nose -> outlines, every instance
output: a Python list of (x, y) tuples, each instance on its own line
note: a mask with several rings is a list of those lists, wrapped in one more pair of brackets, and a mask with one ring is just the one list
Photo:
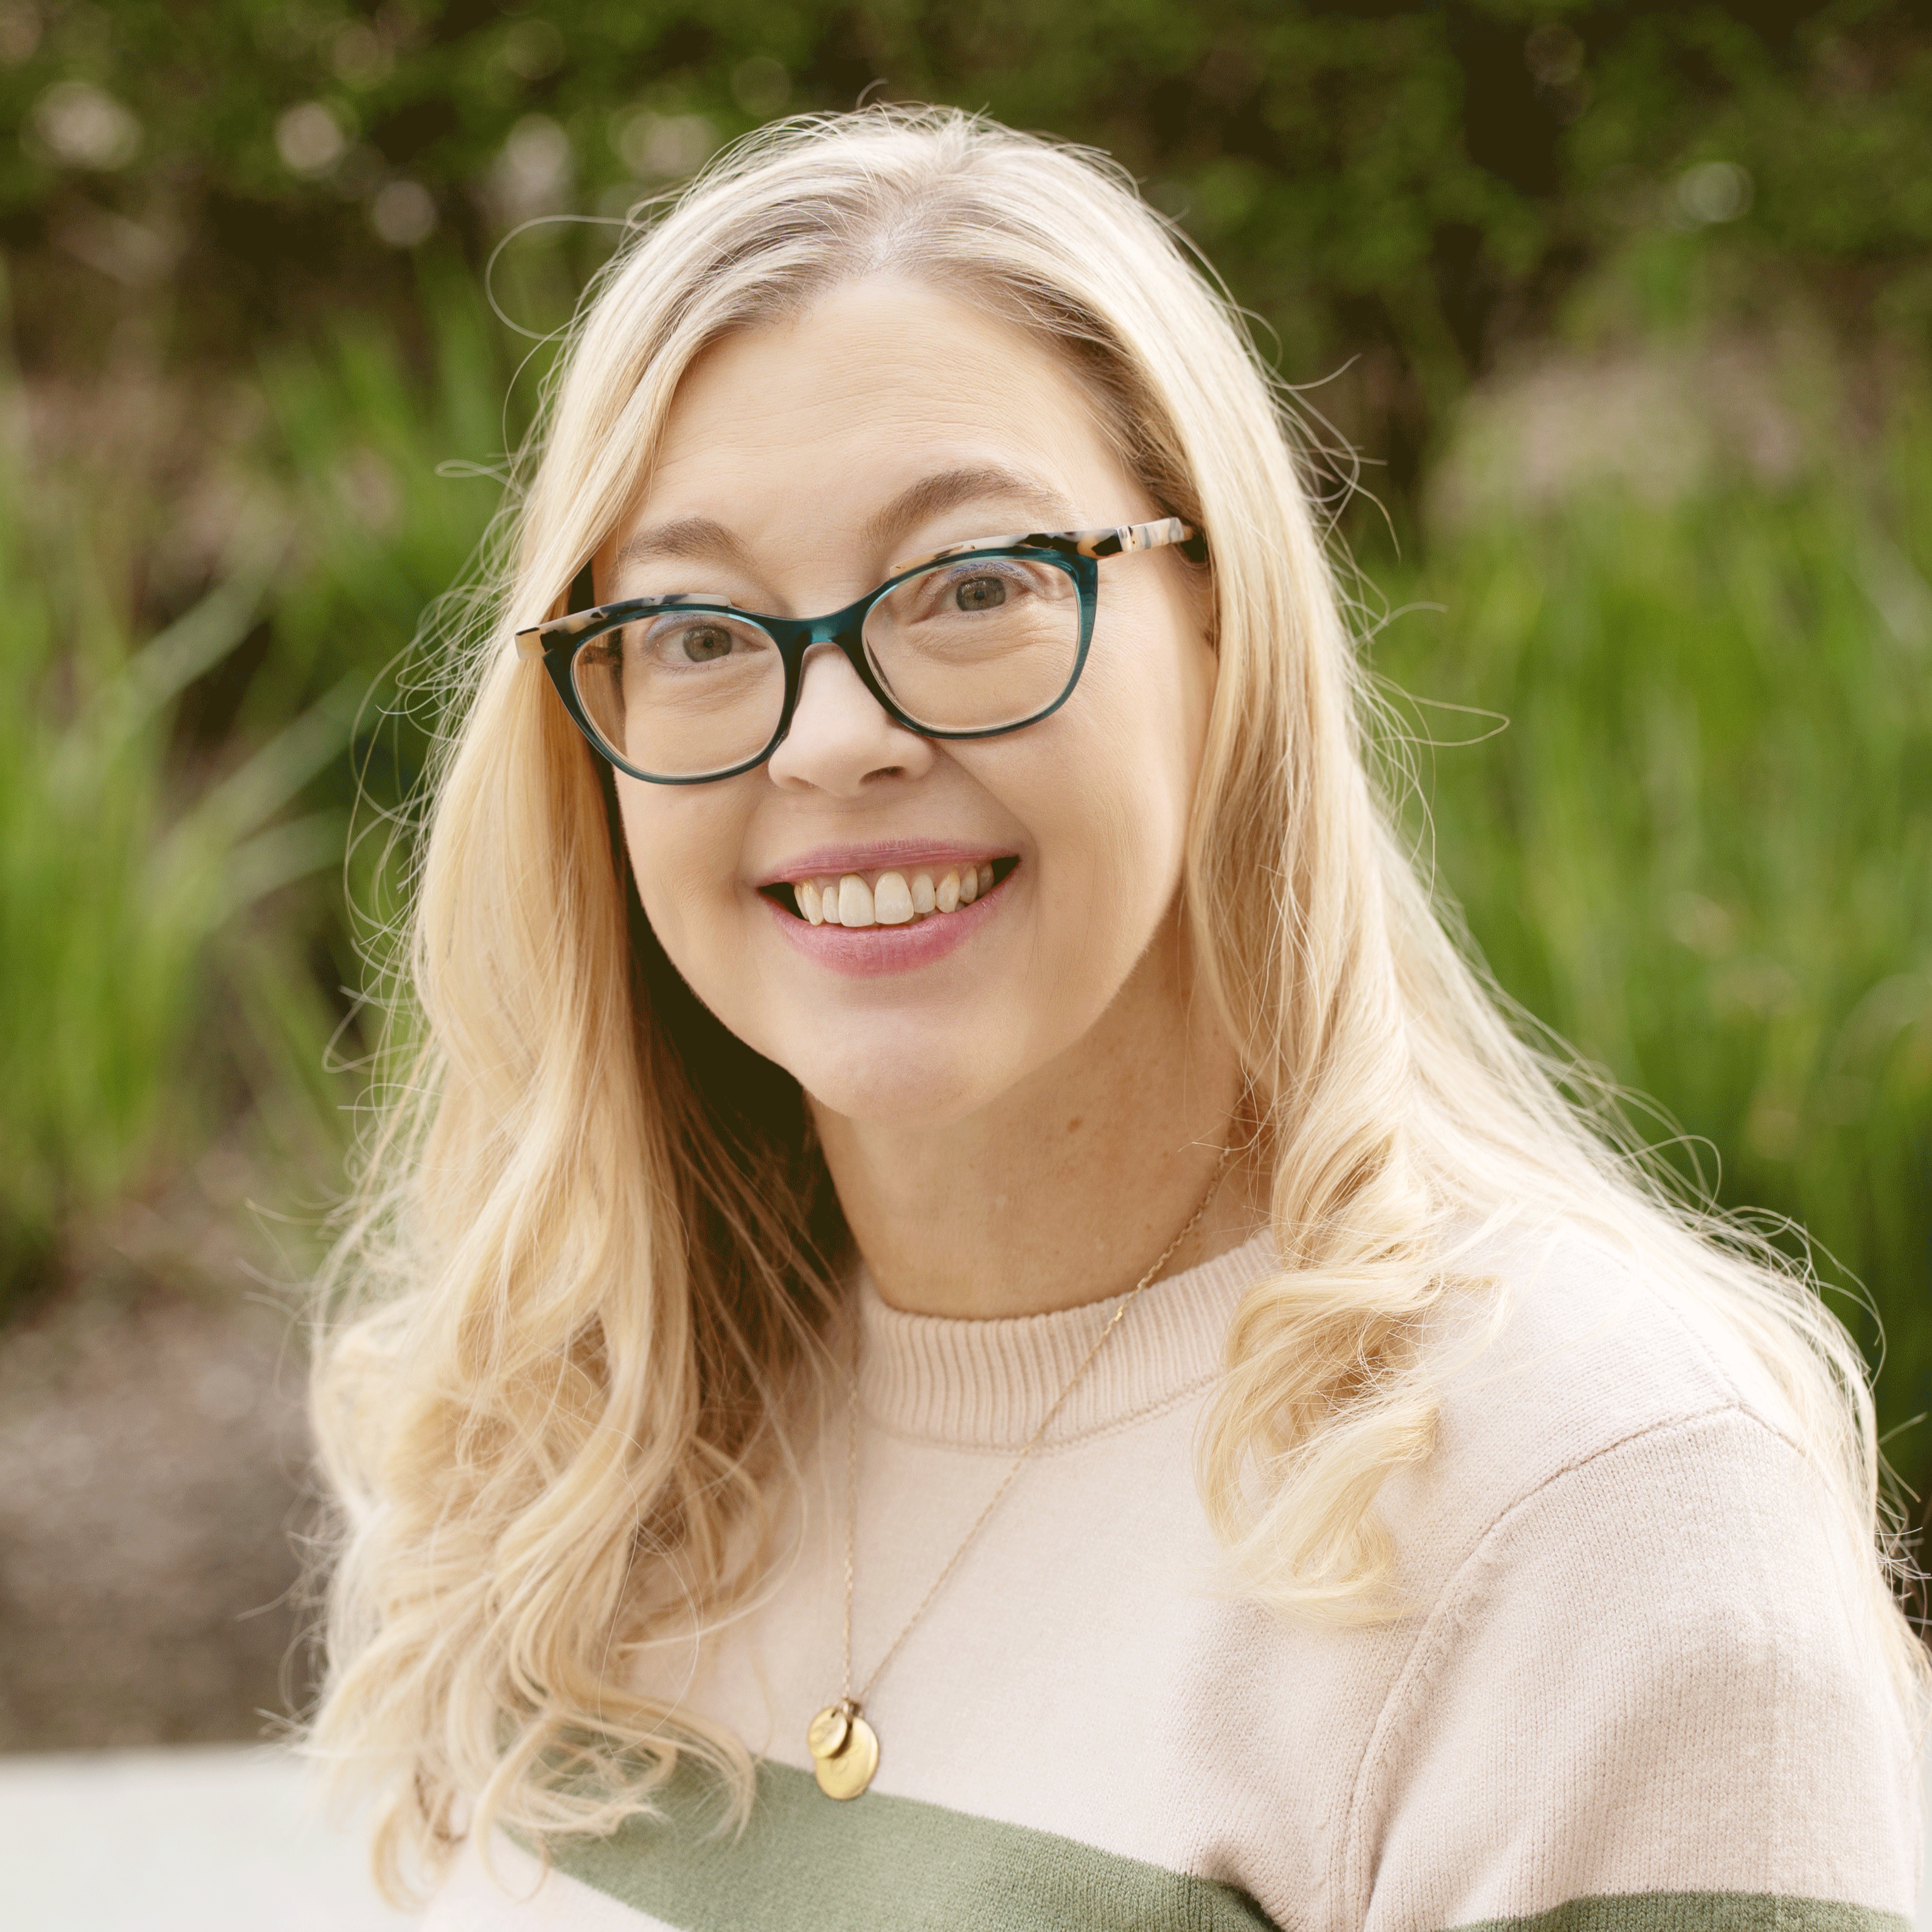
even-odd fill
[(788, 790), (819, 790), (838, 797), (854, 797), (880, 778), (896, 776), (916, 778), (931, 769), (936, 754), (931, 742), (899, 725), (880, 706), (839, 649), (830, 644), (814, 646), (803, 662), (800, 700), (786, 736), (770, 758), (766, 769), (773, 783)]

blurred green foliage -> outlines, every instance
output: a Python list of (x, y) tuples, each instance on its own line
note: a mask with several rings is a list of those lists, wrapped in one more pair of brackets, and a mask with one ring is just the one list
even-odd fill
[(286, 344), (266, 359), (260, 380), (268, 425), (255, 456), (262, 484), (281, 502), (298, 533), (296, 559), (276, 586), (267, 611), (272, 641), (249, 686), (239, 719), (262, 730), (347, 670), (363, 696), (347, 758), (334, 767), (329, 790), (355, 824), (342, 901), (310, 910), (314, 945), (327, 953), (338, 988), (373, 984), (400, 908), (412, 832), (409, 808), (436, 724), (440, 663), (413, 648), (428, 610), (445, 596), (461, 597), (502, 495), (503, 450), (519, 434), (505, 406), (514, 368), (500, 328), (470, 289), (453, 284), (427, 291), (423, 308), (428, 374), (369, 317), (350, 316), (316, 349)]
[[(1284, 373), (1304, 381), (1360, 358), (1337, 397), (1350, 428), (1412, 482), (1444, 408), (1504, 343), (1548, 325), (1580, 276), (1660, 227), (1738, 262), (1802, 265), (1856, 312), (1910, 313), (1932, 292), (1932, 22), (1911, 0), (1440, 0), (1431, 6), (1208, 0), (1179, 8), (1140, 0), (574, 0), (572, 3), (333, 0), (0, 0), (0, 238), (32, 265), (22, 323), (37, 342), (87, 334), (70, 300), (76, 263), (136, 286), (166, 284), (178, 351), (220, 356), (349, 302), (394, 308), (412, 293), (400, 255), (454, 241), (471, 262), (514, 222), (566, 212), (610, 217), (692, 170), (721, 142), (780, 112), (848, 108), (862, 98), (945, 99), (1106, 147), (1186, 225), (1280, 342)], [(580, 270), (604, 243), (586, 233), (577, 244)]]
[(67, 477), (50, 484), (26, 462), (16, 395), (8, 395), (0, 448), (0, 1312), (49, 1264), (69, 1222), (99, 1210), (147, 1180), (157, 1158), (206, 1142), (220, 1081), (208, 1065), (184, 1079), (192, 1057), (207, 1048), (212, 980), (238, 1007), (272, 1081), (300, 1090), (310, 1084), (321, 1004), (283, 949), (247, 926), (246, 914), (266, 894), (340, 861), (344, 814), (326, 806), (292, 817), (284, 808), (340, 751), (354, 698), (350, 690), (281, 718), (258, 748), (185, 782), (170, 754), (180, 695), (231, 656), (248, 634), (286, 538), (281, 530), (243, 525), (232, 562), (214, 589), (161, 634), (136, 643), (110, 594), (114, 518), (99, 518)]
[(1730, 1205), (1788, 1216), (1808, 1229), (1838, 1311), (1876, 1359), (1885, 1336), (1880, 1420), (1902, 1469), (1932, 1468), (1932, 1429), (1906, 1427), (1932, 1401), (1932, 412), (1922, 392), (1901, 408), (1869, 473), (1821, 468), (1778, 489), (1732, 476), (1664, 503), (1604, 484), (1540, 507), (1490, 506), (1434, 542), (1418, 568), (1386, 560), (1374, 573), (1385, 595), (1409, 602), (1375, 643), (1375, 668), (1409, 696), (1421, 790), (1433, 814), (1418, 834), (1502, 987), (1639, 1100), (1638, 1115), (1682, 1172)]
[[(63, 1228), (116, 1194), (151, 1192), (240, 1112), (327, 1121), (355, 1091), (359, 954), (391, 914), (390, 821), (420, 767), (436, 664), (407, 657), (426, 608), (468, 569), (534, 393), (526, 344), (488, 313), (483, 280), (506, 315), (538, 334), (560, 322), (626, 212), (766, 118), (874, 98), (944, 100), (1106, 148), (1205, 249), (1286, 377), (1366, 453), (1398, 550), (1358, 499), (1344, 518), (1372, 580), (1408, 610), (1376, 637), (1376, 665), (1416, 697), (1439, 873), (1506, 989), (1690, 1135), (1724, 1202), (1798, 1216), (1868, 1294), (1888, 1336), (1881, 1408), (1902, 1469), (1932, 1478), (1928, 1431), (1902, 1426), (1932, 1403), (1932, 422), (1923, 398), (1932, 303), (1932, 21), (1908, 0), (1443, 0), (1434, 5), (1013, 0), (587, 0), (433, 5), (426, 0), (0, 0), (0, 216), (18, 358), (0, 494), (0, 1278), (56, 1280)], [(1796, 329), (1844, 382), (1790, 460), (1681, 464), (1682, 408), (1636, 414), (1622, 470), (1528, 494), (1450, 489), (1484, 399), (1540, 361), (1601, 374), (1718, 339), (1777, 340)], [(124, 389), (183, 399), (165, 459), (142, 468), (88, 442)], [(1504, 436), (1500, 466), (1532, 470), (1570, 429)], [(362, 830), (344, 891), (332, 862), (352, 807)]]
[[(361, 1043), (356, 1002), (408, 853), (392, 850), (395, 814), (419, 774), (432, 724), (432, 666), (405, 664), (425, 609), (463, 578), (498, 504), (508, 363), (474, 292), (430, 304), (430, 382), (370, 317), (348, 317), (319, 344), (269, 346), (246, 383), (247, 409), (219, 427), (214, 473), (172, 475), (178, 433), (104, 430), (158, 412), (152, 392), (116, 377), (98, 398), (38, 398), (14, 371), (0, 379), (0, 1316), (60, 1283), (74, 1260), (72, 1238), (119, 1199), (159, 1199), (224, 1133), (240, 1125), (257, 1161), (281, 1171), (263, 1204), (311, 1224), (340, 1180)], [(205, 588), (163, 627), (152, 612), (176, 602), (183, 524), (219, 531)]]

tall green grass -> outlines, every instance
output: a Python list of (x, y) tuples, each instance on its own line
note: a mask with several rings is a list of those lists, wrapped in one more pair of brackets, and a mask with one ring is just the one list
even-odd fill
[(220, 1023), (213, 1004), (226, 992), (279, 1036), (268, 1057), (278, 1069), (290, 1006), (284, 960), (269, 936), (249, 930), (250, 910), (279, 887), (336, 861), (343, 836), (339, 811), (287, 812), (290, 802), (341, 746), (349, 711), (346, 692), (284, 718), (252, 748), (236, 746), (201, 770), (184, 770), (172, 740), (182, 692), (228, 659), (250, 630), (287, 538), (266, 521), (238, 536), (221, 580), (193, 610), (158, 635), (138, 638), (116, 593), (129, 560), (116, 552), (116, 518), (92, 514), (82, 476), (50, 478), (30, 461), (18, 396), (0, 394), (0, 1306), (46, 1278), (65, 1229), (144, 1185), (168, 1156), (204, 1140), (215, 1126)]
[(266, 725), (339, 676), (352, 676), (362, 695), (350, 754), (334, 772), (336, 800), (351, 817), (354, 835), (345, 881), (317, 930), (342, 987), (374, 983), (398, 922), (416, 826), (414, 806), (449, 668), (432, 614), (440, 599), (460, 597), (475, 576), (480, 545), (501, 502), (506, 448), (514, 446), (534, 392), (534, 374), (506, 351), (505, 334), (470, 289), (460, 286), (430, 291), (423, 308), (427, 339), (410, 350), (368, 321), (346, 322), (322, 342), (284, 347), (265, 363), (260, 380), (270, 430), (258, 460), (300, 534), (295, 558), (278, 580), (268, 609), (275, 644), (249, 692), (248, 713)]
[(266, 722), (352, 670), (388, 698), (427, 608), (461, 579), (499, 502), (506, 448), (514, 445), (534, 391), (534, 375), (514, 383), (501, 330), (467, 290), (432, 290), (425, 304), (426, 340), (410, 350), (370, 319), (350, 319), (317, 344), (284, 346), (265, 360), (258, 379), (269, 429), (254, 455), (298, 532), (290, 567), (280, 574), (272, 602), (275, 647), (250, 686), (248, 712)]
[[(497, 501), (492, 460), (505, 445), (505, 368), (473, 301), (432, 302), (432, 339), (415, 358), (374, 327), (348, 326), (307, 346), (284, 344), (255, 373), (253, 437), (202, 454), (238, 476), (245, 506), (213, 587), (192, 610), (161, 628), (144, 616), (138, 591), (169, 519), (153, 488), (70, 449), (52, 469), (28, 441), (18, 386), (0, 383), (0, 1310), (58, 1279), (74, 1232), (122, 1198), (160, 1192), (243, 1112), (286, 1160), (299, 1148), (320, 1170), (288, 1178), (309, 1206), (326, 1192), (354, 1086), (354, 1001), (364, 968), (349, 906), (370, 909), (386, 883), (384, 827), (414, 784), (431, 722), (399, 671), (429, 604), (462, 576)], [(344, 857), (358, 812), (367, 838), (345, 892)]]
[(1670, 1156), (1729, 1205), (1786, 1216), (1808, 1231), (1839, 1309), (1876, 1361), (1888, 1455), (1908, 1479), (1931, 1473), (1932, 1355), (1932, 422), (1922, 410), (1902, 414), (1872, 470), (1821, 470), (1785, 490), (1733, 480), (1666, 506), (1604, 490), (1538, 512), (1492, 512), (1430, 544), (1419, 567), (1375, 573), (1393, 602), (1435, 604), (1394, 617), (1375, 644), (1376, 668), (1414, 698), (1429, 839), (1438, 874), (1502, 986), (1625, 1088), (1658, 1104), (1658, 1138), (1683, 1131)]

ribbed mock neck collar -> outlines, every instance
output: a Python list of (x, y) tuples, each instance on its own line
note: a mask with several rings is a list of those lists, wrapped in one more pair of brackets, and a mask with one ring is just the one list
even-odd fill
[[(1120, 1304), (1121, 1297), (1040, 1316), (981, 1321), (905, 1314), (885, 1304), (862, 1266), (856, 1284), (861, 1325), (860, 1399), (870, 1420), (902, 1434), (959, 1447), (1017, 1450), (1032, 1435)], [(1124, 1318), (1055, 1417), (1041, 1447), (1072, 1441), (1121, 1424), (1210, 1380), (1222, 1367), (1228, 1323), (1244, 1290), (1276, 1264), (1270, 1236), (1265, 1232), (1237, 1249), (1150, 1286)]]

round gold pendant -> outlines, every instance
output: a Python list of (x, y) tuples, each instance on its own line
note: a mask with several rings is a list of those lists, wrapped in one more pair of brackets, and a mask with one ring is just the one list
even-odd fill
[(814, 1760), (835, 1755), (844, 1747), (848, 1733), (849, 1722), (846, 1712), (840, 1705), (835, 1704), (823, 1708), (812, 1721), (808, 1732), (808, 1747)]
[[(862, 1716), (835, 1705), (820, 1712), (808, 1730), (808, 1742), (813, 1754), (817, 1783), (826, 1795), (841, 1802), (854, 1798), (866, 1790), (876, 1772), (880, 1756), (877, 1736)], [(836, 1736), (837, 1744), (832, 1750), (821, 1750), (820, 1741)]]

